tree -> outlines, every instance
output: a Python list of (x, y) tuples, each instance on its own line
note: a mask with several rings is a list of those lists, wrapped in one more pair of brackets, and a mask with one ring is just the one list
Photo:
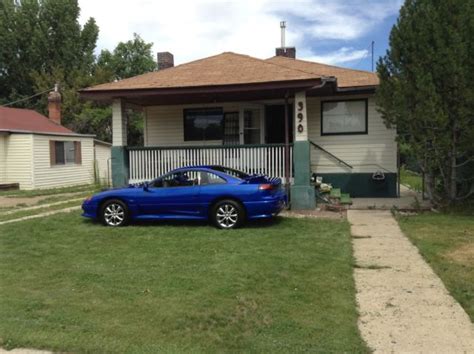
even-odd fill
[(426, 177), (426, 186), (429, 197), (436, 205), (452, 205), (473, 195), (474, 191), (474, 11), (474, 2), (462, 0), (407, 0), (400, 11), (400, 16), (390, 35), (390, 47), (385, 56), (378, 61), (377, 68), (381, 83), (376, 95), (376, 100), (383, 118), (387, 125), (396, 125), (399, 134), (398, 138), (400, 142), (408, 145)]
[[(10, 0), (1, 0), (0, 5), (0, 68), (0, 102), (8, 102), (37, 93), (39, 88), (38, 80), (43, 83), (52, 77), (61, 76), (61, 84), (64, 88), (75, 86), (78, 78), (90, 77), (95, 64), (94, 52), (98, 35), (98, 28), (93, 18), (89, 19), (82, 28), (78, 20), (80, 11), (77, 0), (24, 0), (20, 1)], [(39, 98), (24, 102), (23, 106), (40, 110), (44, 110), (44, 99)], [(52, 79), (47, 88), (52, 88), (54, 84)]]
[[(139, 35), (135, 33), (132, 40), (125, 42), (120, 42), (112, 52), (103, 49), (97, 60), (96, 72), (105, 76), (110, 75), (111, 79), (119, 80), (156, 70), (157, 65), (153, 57), (152, 50), (153, 43), (146, 43)], [(129, 145), (139, 145), (143, 144), (143, 114), (129, 109), (126, 113), (128, 118), (128, 141)]]
[(153, 43), (146, 43), (138, 34), (134, 33), (134, 39), (126, 42), (120, 42), (111, 54), (108, 50), (102, 50), (102, 51), (98, 59), (98, 66), (113, 73), (115, 79), (120, 80), (155, 70), (157, 66), (151, 50)]

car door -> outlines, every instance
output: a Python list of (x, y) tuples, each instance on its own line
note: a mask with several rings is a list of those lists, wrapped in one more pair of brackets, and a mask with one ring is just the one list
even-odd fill
[(208, 171), (201, 171), (199, 175), (199, 187), (200, 185), (199, 200), (200, 212), (203, 216), (207, 217), (211, 203), (218, 198), (224, 195), (230, 195), (229, 193), (231, 190), (226, 180), (218, 175)]
[(192, 217), (198, 215), (197, 205), (199, 193), (198, 179), (193, 176), (197, 174), (195, 171), (180, 171), (178, 172), (169, 174), (158, 180), (146, 189), (144, 189), (140, 203), (140, 208), (144, 214), (167, 217)]

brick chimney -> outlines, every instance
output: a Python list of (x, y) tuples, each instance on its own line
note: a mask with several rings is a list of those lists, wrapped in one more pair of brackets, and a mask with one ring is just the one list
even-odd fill
[(59, 92), (58, 88), (58, 84), (55, 84), (54, 91), (51, 91), (48, 96), (48, 103), (49, 119), (60, 125), (61, 123), (61, 95)]
[(296, 51), (295, 47), (286, 47), (285, 37), (286, 25), (286, 21), (282, 21), (280, 22), (281, 36), (281, 46), (278, 48), (276, 48), (276, 56), (281, 56), (295, 59), (296, 55)]
[(295, 47), (287, 47), (283, 48), (276, 48), (276, 56), (281, 56), (295, 59), (296, 55), (296, 51)]
[(157, 62), (158, 70), (166, 69), (174, 66), (174, 59), (173, 55), (169, 52), (158, 52), (157, 55)]

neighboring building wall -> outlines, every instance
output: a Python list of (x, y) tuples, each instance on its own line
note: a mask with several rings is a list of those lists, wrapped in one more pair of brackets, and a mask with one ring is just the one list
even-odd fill
[(6, 179), (6, 160), (5, 162), (6, 156), (6, 144), (7, 134), (1, 133), (0, 134), (0, 183), (5, 183)]
[(335, 160), (320, 150), (312, 149), (311, 153), (312, 167), (313, 171), (319, 173), (337, 173), (374, 172), (380, 170), (386, 172), (390, 171), (397, 174), (397, 156), (396, 129), (390, 129), (386, 128), (380, 115), (376, 110), (374, 98), (370, 97), (368, 101), (368, 134), (346, 135), (337, 135), (321, 136), (321, 100), (325, 101), (346, 99), (365, 98), (366, 96), (349, 96), (347, 97), (333, 97), (315, 98), (311, 97), (307, 99), (307, 104), (309, 139), (354, 167), (352, 170), (340, 164)]
[(214, 104), (203, 104), (187, 105), (165, 106), (152, 106), (146, 108), (145, 135), (145, 146), (186, 146), (209, 145), (221, 145), (223, 140), (209, 141), (184, 141), (184, 125), (183, 110), (187, 108), (222, 107), (225, 112), (238, 112), (240, 108), (239, 103), (218, 103)]
[(21, 189), (32, 189), (34, 185), (32, 169), (33, 139), (33, 135), (29, 134), (9, 134), (4, 139), (5, 167), (5, 183), (19, 183)]
[[(93, 138), (44, 135), (34, 135), (34, 156), (33, 168), (34, 170), (34, 188), (53, 188), (94, 183), (94, 153)], [(50, 140), (59, 141), (81, 141), (81, 148), (82, 164), (77, 164), (55, 165), (51, 166), (50, 157)]]
[(111, 160), (111, 146), (106, 145), (98, 143), (95, 143), (95, 164), (96, 178), (100, 184), (106, 185), (110, 185), (111, 179), (110, 158)]

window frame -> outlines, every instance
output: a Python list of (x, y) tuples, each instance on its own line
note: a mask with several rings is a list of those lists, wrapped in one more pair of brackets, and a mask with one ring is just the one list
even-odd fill
[[(223, 107), (197, 107), (195, 108), (187, 108), (183, 109), (183, 140), (184, 142), (191, 141), (201, 142), (210, 141), (223, 141), (224, 137), (224, 117), (225, 113)], [(218, 110), (220, 111), (222, 116), (221, 119), (221, 129), (220, 138), (216, 139), (193, 139), (186, 135), (186, 122), (187, 112), (192, 111), (210, 111), (214, 110)]]
[[(82, 165), (82, 144), (80, 140), (49, 140), (49, 144), (50, 152), (49, 150), (50, 158), (50, 166), (52, 167), (63, 166)], [(67, 157), (67, 153), (66, 149), (68, 144), (72, 144), (74, 148), (74, 161), (68, 161)], [(63, 162), (58, 162), (58, 158), (57, 149), (58, 144), (62, 144)]]
[[(321, 101), (320, 108), (320, 135), (323, 136), (349, 135), (368, 135), (368, 98), (356, 98), (352, 99), (348, 99), (328, 100)], [(349, 132), (324, 132), (323, 130), (324, 122), (324, 118), (323, 114), (324, 110), (324, 104), (327, 103), (353, 102), (354, 102), (357, 101), (365, 103), (365, 130), (361, 131)]]

